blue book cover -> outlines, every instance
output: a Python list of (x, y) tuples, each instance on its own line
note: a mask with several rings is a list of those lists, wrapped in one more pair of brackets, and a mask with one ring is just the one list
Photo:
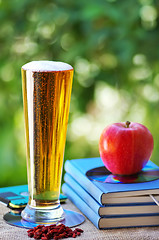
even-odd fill
[(87, 218), (99, 229), (106, 229), (121, 228), (134, 227), (159, 226), (159, 215), (158, 213), (154, 214), (144, 214), (140, 215), (136, 214), (130, 215), (126, 215), (113, 217), (111, 216), (101, 217), (92, 210), (88, 204), (84, 201), (82, 199), (66, 182), (62, 186), (62, 190), (65, 195), (72, 201)]
[[(102, 217), (105, 216), (109, 216), (109, 215), (114, 217), (117, 216), (135, 214), (149, 214), (154, 213), (154, 214), (158, 213), (159, 215), (159, 208), (151, 198), (149, 196), (149, 202), (145, 203), (144, 201), (143, 203), (139, 202), (131, 203), (133, 202), (118, 204), (110, 204), (102, 205), (97, 202), (88, 192), (84, 190), (78, 182), (67, 173), (66, 173), (64, 177), (64, 180), (73, 191), (84, 201), (88, 204), (91, 209), (97, 214)], [(72, 201), (72, 196), (71, 199)]]
[[(90, 180), (86, 175), (87, 171), (91, 170), (91, 169), (104, 166), (103, 162), (102, 162), (101, 158), (85, 158), (87, 159), (83, 159), (67, 160), (65, 163), (65, 169), (76, 181), (80, 182), (80, 185), (101, 204), (105, 204), (106, 203), (108, 198), (112, 199), (110, 198), (128, 197), (145, 195), (154, 194), (158, 194), (159, 192), (159, 179), (153, 181), (138, 183), (128, 183), (124, 184), (120, 183), (116, 184), (112, 183), (104, 183)], [(146, 168), (157, 168), (159, 169), (153, 162), (149, 161), (145, 167)]]
[[(20, 185), (18, 186), (13, 186), (0, 188), (0, 202), (5, 204), (8, 207), (12, 209), (20, 209), (24, 208), (27, 204), (29, 199), (28, 186), (29, 185)], [(66, 196), (60, 194), (60, 202), (62, 203), (66, 201)]]

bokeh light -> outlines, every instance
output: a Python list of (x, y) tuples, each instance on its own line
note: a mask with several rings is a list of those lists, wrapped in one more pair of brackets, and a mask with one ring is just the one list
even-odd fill
[(0, 0), (0, 17), (1, 21), (0, 36), (0, 44), (1, 50), (0, 61), (0, 166), (1, 186), (25, 184), (27, 179), (26, 167), (25, 143), (21, 75), (21, 66), (27, 62), (34, 60), (52, 60), (68, 62), (74, 67), (74, 79), (72, 93), (66, 145), (64, 160), (78, 158), (99, 157), (98, 143), (100, 135), (105, 126), (114, 122), (129, 121), (139, 122), (146, 125), (153, 134), (155, 145), (151, 160), (159, 164), (158, 155), (159, 140), (158, 136), (159, 126), (159, 113), (158, 109), (159, 99), (159, 53), (158, 49), (159, 29), (159, 2), (151, 0), (125, 1), (113, 0), (67, 1), (57, 0), (53, 2), (40, 0), (36, 1), (26, 0), (19, 1), (15, 0), (9, 1)]

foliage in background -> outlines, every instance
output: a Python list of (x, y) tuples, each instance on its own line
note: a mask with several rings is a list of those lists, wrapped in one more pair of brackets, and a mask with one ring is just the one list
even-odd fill
[(44, 0), (0, 0), (0, 119), (0, 186), (26, 184), (26, 169), (24, 126), (20, 69), (24, 63), (34, 60), (54, 60), (67, 62), (74, 66), (74, 80), (65, 154), (65, 159), (99, 156), (98, 147), (98, 142), (102, 129), (110, 123), (129, 120), (145, 124), (153, 134), (155, 142), (155, 146), (152, 158), (154, 162), (159, 163), (158, 156), (159, 137), (158, 139), (159, 125), (159, 51), (158, 45), (159, 41), (159, 1), (155, 0), (86, 0), (75, 1), (71, 0)]

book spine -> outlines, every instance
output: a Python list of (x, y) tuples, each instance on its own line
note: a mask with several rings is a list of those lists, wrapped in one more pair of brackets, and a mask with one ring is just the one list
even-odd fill
[(74, 179), (78, 179), (78, 180), (85, 190), (89, 192), (97, 201), (98, 202), (101, 204), (102, 204), (102, 196), (103, 192), (94, 184), (77, 168), (74, 166), (70, 160), (67, 160), (64, 167), (66, 172), (68, 172)]
[(71, 200), (84, 215), (99, 229), (99, 225), (100, 217), (85, 203), (71, 188), (68, 184), (64, 183), (62, 186), (62, 190), (65, 195)]
[(101, 206), (95, 199), (78, 184), (68, 173), (65, 173), (64, 177), (64, 181), (72, 188), (72, 190), (76, 192), (80, 197), (81, 198), (89, 205), (96, 214), (99, 214), (99, 210)]

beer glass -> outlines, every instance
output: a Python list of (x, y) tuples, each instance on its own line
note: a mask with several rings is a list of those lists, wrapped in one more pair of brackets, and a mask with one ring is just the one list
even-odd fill
[(35, 223), (43, 223), (56, 222), (62, 220), (64, 217), (64, 213), (59, 201), (60, 188), (65, 144), (71, 94), (73, 75), (73, 68), (68, 64), (60, 62), (46, 61), (33, 61), (22, 66), (22, 77), (23, 99), (24, 116), (25, 120), (26, 150), (27, 166), (28, 182), (29, 200), (27, 205), (21, 214), (22, 218), (27, 221)]

